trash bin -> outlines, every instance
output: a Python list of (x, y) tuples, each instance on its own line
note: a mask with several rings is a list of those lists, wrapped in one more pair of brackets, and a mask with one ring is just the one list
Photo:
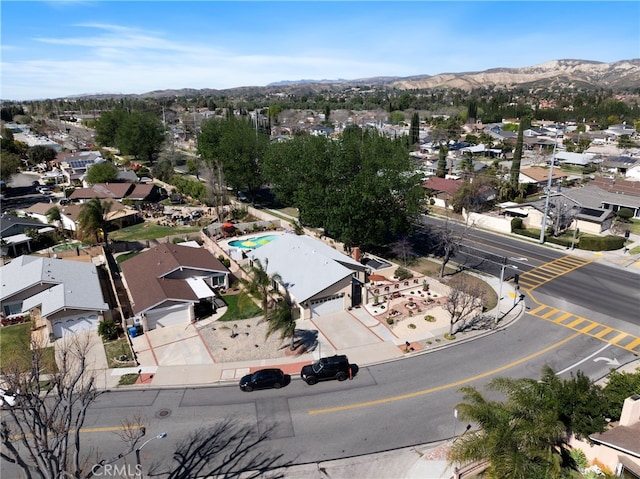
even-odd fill
[(129, 333), (131, 338), (135, 338), (137, 335), (137, 328), (136, 326), (133, 326), (129, 327)]

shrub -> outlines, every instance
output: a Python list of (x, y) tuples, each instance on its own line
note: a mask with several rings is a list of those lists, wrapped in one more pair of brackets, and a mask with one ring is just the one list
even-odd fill
[(516, 217), (514, 217), (511, 221), (511, 231), (515, 233), (515, 230), (520, 230), (524, 229), (523, 226), (523, 222), (522, 218)]
[(104, 341), (108, 341), (117, 339), (118, 335), (118, 327), (114, 320), (109, 319), (105, 319), (99, 323), (98, 328), (98, 333)]
[(633, 216), (633, 211), (629, 208), (621, 208), (617, 213), (617, 218), (624, 222), (629, 222), (629, 221)]
[(581, 237), (577, 248), (590, 251), (610, 251), (620, 249), (624, 246), (625, 238), (621, 236), (614, 236), (613, 235), (600, 237), (592, 236), (585, 236)]
[(405, 268), (400, 266), (396, 270), (394, 274), (400, 281), (405, 280), (413, 277), (413, 275), (410, 271)]
[(410, 329), (416, 329), (416, 325), (412, 323), (411, 323), (406, 326)]
[(427, 315), (424, 317), (425, 321), (430, 322), (435, 322), (436, 320), (434, 316), (432, 315)]
[(387, 324), (392, 325), (394, 324), (394, 319), (389, 317), (389, 318), (386, 319)]

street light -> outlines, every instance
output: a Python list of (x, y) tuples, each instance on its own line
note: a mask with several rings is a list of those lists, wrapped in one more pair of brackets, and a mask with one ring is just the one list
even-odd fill
[(515, 270), (519, 270), (518, 266), (507, 264), (503, 264), (501, 267), (500, 279), (499, 288), (498, 298), (497, 302), (495, 320), (496, 327), (499, 321), (500, 309), (500, 302), (502, 295), (502, 287), (504, 279), (504, 272), (507, 267)]
[(140, 447), (135, 450), (136, 457), (137, 471), (140, 471), (140, 476), (143, 477), (141, 464), (140, 453), (140, 452), (147, 444), (156, 439), (162, 439), (168, 436), (166, 432), (162, 432), (144, 442)]

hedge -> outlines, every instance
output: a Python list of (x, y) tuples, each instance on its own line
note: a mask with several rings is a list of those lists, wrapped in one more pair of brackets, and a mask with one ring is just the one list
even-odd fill
[[(625, 238), (621, 236), (588, 236), (580, 236), (575, 246), (580, 249), (591, 251), (608, 251), (620, 249), (624, 246)], [(545, 241), (551, 243), (567, 247), (571, 247), (572, 239), (556, 237), (549, 236), (545, 236)], [(513, 233), (532, 238), (539, 239), (540, 234), (539, 231), (522, 229), (514, 229)]]
[(621, 236), (614, 236), (611, 235), (600, 237), (592, 236), (581, 237), (578, 245), (580, 249), (591, 251), (609, 251), (621, 249), (624, 246), (625, 238)]

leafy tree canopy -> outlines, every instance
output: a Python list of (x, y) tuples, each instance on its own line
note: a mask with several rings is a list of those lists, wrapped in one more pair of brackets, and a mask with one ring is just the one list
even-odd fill
[(118, 170), (116, 166), (109, 161), (104, 161), (93, 165), (87, 170), (86, 179), (87, 183), (91, 184), (106, 183), (115, 181), (118, 176)]

